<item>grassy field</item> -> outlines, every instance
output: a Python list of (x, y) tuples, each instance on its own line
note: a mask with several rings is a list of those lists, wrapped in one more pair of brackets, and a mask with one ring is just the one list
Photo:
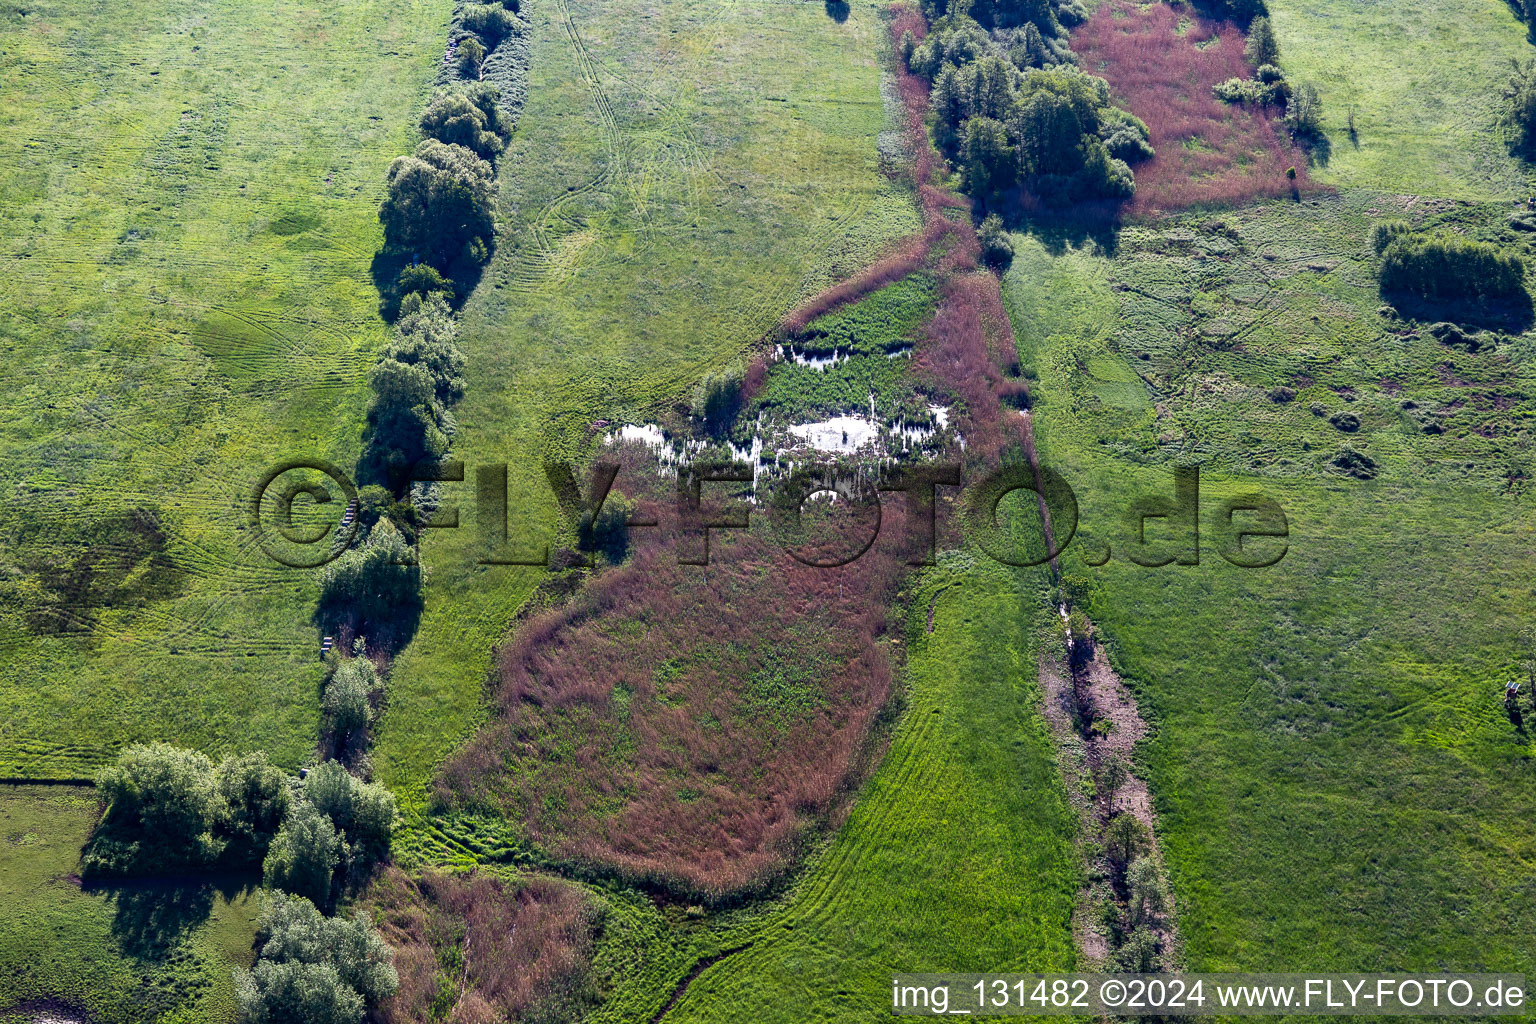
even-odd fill
[[(1502, 0), (1428, 0), (1424, 2), (1336, 2), (1332, 0), (1273, 0), (1270, 7), (1285, 69), (1293, 82), (1313, 82), (1321, 93), (1329, 145), (1320, 154), (1312, 176), (1321, 183), (1422, 195), (1473, 199), (1522, 195), (1530, 189), (1531, 174), (1508, 155), (1496, 126), (1501, 92), (1510, 75), (1510, 59), (1526, 60), (1532, 55), (1525, 28)], [(1347, 131), (1350, 107), (1356, 109), (1356, 137)]]
[[(528, 105), (503, 163), (501, 249), (465, 310), (461, 342), (469, 358), (467, 397), (456, 411), (460, 427), (453, 454), (471, 466), (507, 462), (511, 540), (535, 551), (555, 532), (555, 507), (541, 466), (545, 457), (580, 458), (600, 433), (596, 421), (643, 421), (649, 413), (688, 399), (699, 377), (743, 353), (803, 297), (862, 266), (918, 223), (910, 203), (878, 168), (877, 140), (889, 121), (881, 98), (875, 13), (860, 7), (841, 25), (817, 5), (562, 3), (532, 4), (533, 58)], [(535, 568), (480, 565), (472, 468), (467, 483), (444, 488), (461, 504), (463, 528), (428, 535), (423, 550), (431, 574), (420, 632), (396, 663), (375, 759), (382, 777), (410, 807), (419, 807), (433, 768), (468, 738), (479, 720), (493, 649), (544, 572)], [(440, 857), (453, 853), (424, 831), (416, 836)]]
[(134, 885), (82, 891), (76, 870), (80, 849), (95, 819), (95, 792), (75, 787), (24, 787), (0, 786), (0, 960), (0, 1021), (29, 1020), (7, 1014), (7, 1009), (49, 1005), (89, 1015), (89, 1019), (120, 1022), (229, 1020), (234, 1014), (233, 965), (249, 963), (251, 934), (257, 897), (234, 883), (175, 886)]
[(427, 92), (447, 13), (438, 3), (263, 6), (157, 0), (114, 6), (48, 0), (0, 9), (0, 194), (0, 343), (7, 355), (0, 383), (8, 397), (0, 424), (6, 553), (0, 594), (0, 776), (87, 777), (124, 742), (157, 737), (218, 752), (266, 749), (278, 762), (295, 765), (313, 749), (320, 664), (312, 625), (313, 574), (274, 565), (244, 529), (249, 491), (265, 469), (281, 457), (316, 456), (349, 466), (358, 449), (367, 370), (384, 338), (368, 267), (382, 236), (375, 217), (388, 161), (412, 144), (411, 122)]
[[(1525, 468), (1535, 392), (1528, 339), (1490, 334), (1476, 353), (1441, 345), (1423, 326), (1381, 318), (1366, 238), (1373, 220), (1407, 212), (1497, 238), (1503, 213), (1354, 192), (1302, 205), (1284, 202), (1121, 233), (1113, 260), (1083, 248), (1052, 252), (1024, 236), (1005, 286), (1024, 359), (1039, 369), (1037, 434), (1043, 459), (1072, 480), (1083, 508), (1083, 538), (1114, 552), (1104, 569), (1087, 568), (1088, 546), (1067, 552), (1063, 568), (1088, 579), (1089, 610), (1156, 731), (1143, 751), (1192, 968), (1414, 970), (1440, 965), (1530, 970), (1533, 911), (1529, 822), (1536, 769), (1530, 735), (1506, 719), (1500, 702), (1529, 606), (1533, 515)], [(1200, 565), (1145, 568), (1130, 563), (1126, 510), (1137, 494), (1171, 494), (1173, 465), (1202, 464)], [(1258, 490), (1277, 500), (1290, 518), (1289, 552), (1271, 569), (1238, 569), (1218, 557), (1215, 533), (1223, 497)]]

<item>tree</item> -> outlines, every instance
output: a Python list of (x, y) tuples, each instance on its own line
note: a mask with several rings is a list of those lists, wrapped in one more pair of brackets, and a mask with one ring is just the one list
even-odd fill
[(346, 552), (326, 566), (321, 575), (320, 619), (333, 623), (349, 623), (355, 627), (388, 627), (420, 606), (420, 569), (413, 562), (414, 554), (390, 521), (381, 518), (370, 531), (364, 545)]
[(431, 375), (436, 400), (445, 405), (456, 403), (463, 395), (465, 358), (456, 344), (457, 323), (445, 296), (431, 293), (414, 305), (402, 307), (403, 314), (396, 324), (396, 337), (385, 355), (405, 365), (420, 366)]
[(1013, 187), (1017, 179), (1015, 156), (1009, 144), (1006, 130), (1002, 123), (990, 117), (973, 117), (965, 123), (964, 136), (960, 148), (960, 164), (963, 190), (973, 196), (985, 201)]
[(350, 774), (341, 764), (333, 761), (324, 763), (309, 773), (304, 785), (305, 798), (332, 821), (338, 830), (343, 832), (358, 863), (369, 862), (387, 855), (397, 814), (395, 797), (383, 786), (363, 782)]
[(364, 728), (371, 722), (373, 711), (369, 696), (378, 685), (378, 678), (371, 662), (363, 658), (352, 658), (343, 662), (328, 679), (323, 689), (322, 708), (334, 734), (341, 740)]
[(1112, 753), (1106, 758), (1101, 767), (1099, 777), (1099, 784), (1105, 796), (1106, 808), (1112, 815), (1116, 796), (1129, 778), (1129, 773), (1121, 757)]
[(1293, 137), (1300, 139), (1315, 138), (1321, 131), (1322, 102), (1316, 88), (1310, 83), (1303, 83), (1292, 92), (1285, 117), (1285, 121)]
[(342, 981), (372, 1003), (393, 995), (398, 985), (392, 952), (361, 913), (345, 918), (325, 918), (311, 900), (275, 891), (265, 899), (257, 928), (261, 959), (279, 963), (325, 964), (334, 967)]
[(1138, 856), (1151, 851), (1151, 835), (1146, 826), (1134, 815), (1128, 812), (1122, 812), (1112, 817), (1105, 831), (1105, 851), (1111, 862), (1117, 868), (1123, 870)]
[(1133, 860), (1126, 871), (1127, 902), (1130, 924), (1134, 930), (1154, 921), (1166, 911), (1168, 906), (1168, 892), (1166, 883), (1156, 862), (1152, 858), (1142, 855)]
[(518, 21), (502, 4), (469, 4), (463, 9), (460, 20), (463, 27), (481, 37), (492, 48), (499, 44), (506, 36), (514, 34), (518, 28)]
[(346, 847), (330, 818), (305, 799), (293, 803), (285, 820), (271, 844), (264, 865), (264, 878), (268, 885), (301, 896), (320, 905), (329, 905), (333, 877)]
[(1245, 46), (1245, 54), (1250, 64), (1256, 68), (1265, 65), (1276, 65), (1280, 63), (1278, 43), (1269, 18), (1265, 16), (1255, 17), (1249, 26), (1247, 42)]
[(479, 80), (486, 50), (477, 38), (467, 37), (459, 42), (456, 51), (457, 63), (461, 76), (471, 79)]
[(488, 258), (490, 241), (494, 232), (493, 203), (495, 181), (492, 166), (467, 147), (428, 138), (409, 156), (398, 157), (390, 165), (387, 183), (388, 193), (379, 213), (388, 245), (414, 253), (443, 271), (460, 259), (477, 265)]
[(214, 834), (224, 808), (212, 762), (202, 753), (161, 743), (132, 745), (120, 753), (116, 762), (98, 773), (97, 792), (106, 809), (82, 860), (87, 873), (140, 874), (205, 867), (215, 860), (223, 846)]
[(445, 143), (465, 147), (488, 161), (503, 150), (504, 144), (502, 136), (492, 129), (486, 111), (462, 92), (448, 90), (435, 95), (420, 118), (419, 126), (423, 136)]
[(1160, 943), (1156, 934), (1148, 928), (1138, 928), (1133, 931), (1109, 959), (1109, 968), (1118, 973), (1150, 973), (1156, 970)]
[(219, 832), (226, 844), (222, 858), (226, 863), (241, 867), (259, 865), (265, 857), (272, 839), (286, 815), (291, 800), (287, 774), (269, 763), (266, 754), (258, 752), (241, 757), (225, 759), (216, 771), (216, 784), (225, 808)]
[(705, 376), (695, 388), (692, 403), (693, 415), (701, 419), (712, 429), (717, 430), (725, 428), (735, 416), (741, 401), (741, 391), (744, 379), (744, 370), (738, 362)]

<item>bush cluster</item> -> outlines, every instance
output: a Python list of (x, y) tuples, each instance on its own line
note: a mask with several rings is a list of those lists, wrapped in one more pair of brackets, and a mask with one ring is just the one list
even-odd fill
[(1316, 88), (1308, 82), (1293, 89), (1280, 66), (1280, 50), (1270, 21), (1260, 6), (1249, 24), (1245, 55), (1255, 70), (1252, 78), (1230, 78), (1216, 85), (1213, 90), (1218, 98), (1230, 103), (1267, 107), (1285, 107), (1285, 125), (1294, 139), (1304, 142), (1317, 139), (1321, 132), (1322, 103)]
[(931, 104), (935, 144), (959, 167), (963, 190), (986, 203), (1021, 187), (1048, 203), (1062, 204), (1085, 199), (1126, 199), (1135, 192), (1130, 164), (1154, 156), (1145, 123), (1110, 104), (1107, 83), (1076, 68), (1063, 25), (1080, 19), (1076, 8), (1040, 2), (995, 3), (952, 14), (946, 8), (922, 43), (910, 48), (909, 68), (932, 81)]
[(260, 753), (222, 760), (217, 766), (201, 752), (158, 743), (131, 745), (97, 776), (97, 789), (105, 809), (81, 859), (85, 875), (136, 876), (248, 868), (261, 863), (272, 838), (289, 809), (290, 795), (287, 777)]
[(1520, 257), (1503, 253), (1495, 246), (1446, 232), (1414, 232), (1399, 223), (1379, 225), (1373, 234), (1373, 241), (1381, 255), (1379, 285), (1383, 294), (1409, 294), (1427, 299), (1480, 302), (1514, 298), (1524, 294), (1524, 262)]
[(263, 753), (225, 759), (217, 765), (198, 751), (157, 743), (132, 745), (98, 775), (97, 787), (105, 808), (81, 861), (86, 874), (131, 876), (254, 868), (260, 864), (269, 883), (300, 893), (325, 906), (330, 901), (333, 879), (341, 869), (358, 878), (388, 852), (396, 814), (394, 797), (384, 787), (359, 781), (335, 761), (320, 765), (301, 784), (270, 764)]
[(363, 782), (348, 772), (339, 762), (328, 761), (311, 770), (295, 793), (287, 814), (271, 843), (262, 871), (267, 885), (307, 898), (319, 906), (328, 907), (337, 888), (365, 878), (374, 864), (387, 856), (397, 815), (395, 797), (382, 785)]
[(1536, 58), (1523, 63), (1515, 62), (1512, 75), (1504, 91), (1504, 118), (1511, 130), (1511, 147), (1518, 153), (1529, 156), (1536, 151)]
[(394, 995), (400, 983), (393, 961), (393, 953), (365, 917), (360, 914), (348, 920), (324, 917), (310, 900), (277, 892), (267, 897), (258, 926), (259, 957), (252, 970), (235, 972), (240, 1024), (284, 1024), (301, 1021), (311, 1024), (360, 1024), (369, 1008)]

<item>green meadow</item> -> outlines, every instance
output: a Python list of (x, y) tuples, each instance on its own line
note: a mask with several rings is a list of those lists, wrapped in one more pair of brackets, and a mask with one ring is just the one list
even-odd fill
[[(1153, 793), (1191, 968), (1213, 970), (1303, 969), (1416, 970), (1452, 963), (1475, 969), (1529, 970), (1536, 917), (1530, 899), (1533, 738), (1506, 717), (1502, 702), (1532, 598), (1530, 536), (1536, 517), (1525, 483), (1534, 376), (1526, 339), (1505, 334), (1474, 352), (1446, 347), (1421, 326), (1381, 317), (1367, 241), (1371, 222), (1408, 204), (1404, 198), (1355, 192), (1299, 204), (1284, 202), (1122, 232), (1113, 259), (1084, 247), (1053, 251), (1024, 235), (1004, 286), (1024, 360), (1039, 370), (1037, 432), (1042, 459), (1073, 482), (1082, 510), (1082, 532), (1062, 560), (1155, 732), (1139, 754)], [(1173, 466), (1201, 464), (1199, 565), (1137, 566), (1128, 509), (1140, 494), (1173, 496)], [(1270, 568), (1239, 568), (1220, 557), (1224, 499), (1258, 491), (1285, 509), (1288, 538), (1248, 540), (1256, 553), (1285, 556)], [(1442, 215), (1474, 233), (1499, 231), (1498, 210), (1457, 209)], [(1166, 556), (1181, 548), (1186, 535), (1164, 519), (1147, 525), (1146, 540)]]
[[(1414, 195), (1466, 199), (1509, 198), (1526, 194), (1533, 184), (1530, 170), (1507, 153), (1499, 126), (1501, 92), (1511, 73), (1510, 62), (1532, 57), (1526, 28), (1502, 0), (1375, 0), (1339, 3), (1334, 0), (1271, 0), (1270, 7), (1284, 66), (1292, 81), (1315, 83), (1324, 103), (1323, 126), (1328, 138), (1311, 172), (1315, 181), (1340, 187), (1371, 188)], [(1348, 131), (1353, 108), (1355, 133)]]
[(447, 12), (432, 3), (328, 5), (158, 2), (111, 5), (48, 1), (0, 9), (0, 193), (0, 339), (5, 407), (0, 430), (5, 575), (0, 609), (0, 774), (13, 777), (88, 777), (124, 743), (158, 738), (219, 752), (265, 749), (277, 762), (297, 766), (314, 747), (320, 667), (313, 625), (314, 573), (277, 566), (258, 548), (245, 526), (250, 490), (266, 468), (281, 459), (314, 456), (349, 466), (359, 449), (366, 374), (385, 335), (368, 269), (382, 236), (375, 217), (388, 161), (413, 143), (412, 120), (428, 90)]

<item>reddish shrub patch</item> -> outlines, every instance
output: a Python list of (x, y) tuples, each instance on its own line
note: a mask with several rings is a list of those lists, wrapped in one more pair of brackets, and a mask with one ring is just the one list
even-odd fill
[(1296, 188), (1308, 189), (1305, 155), (1293, 147), (1279, 122), (1280, 110), (1261, 111), (1228, 104), (1216, 98), (1212, 87), (1230, 77), (1249, 77), (1252, 72), (1243, 55), (1244, 36), (1232, 22), (1206, 20), (1157, 2), (1146, 8), (1118, 2), (1101, 5), (1092, 17), (1074, 31), (1070, 42), (1084, 69), (1108, 80), (1116, 100), (1147, 123), (1156, 157), (1135, 167), (1136, 195), (1126, 211), (1133, 216), (1147, 216), (1193, 206), (1238, 204), (1255, 198), (1288, 195), (1293, 187), (1285, 169), (1296, 167)]
[(593, 915), (580, 888), (550, 879), (531, 879), (515, 885), (485, 874), (454, 875), (430, 872), (415, 879), (391, 867), (376, 879), (365, 898), (386, 940), (394, 949), (401, 988), (377, 1009), (375, 1018), (387, 1024), (439, 1020), (455, 1024), (485, 1024), (524, 1019), (527, 1015), (574, 1017), (585, 1002), (592, 947)]

